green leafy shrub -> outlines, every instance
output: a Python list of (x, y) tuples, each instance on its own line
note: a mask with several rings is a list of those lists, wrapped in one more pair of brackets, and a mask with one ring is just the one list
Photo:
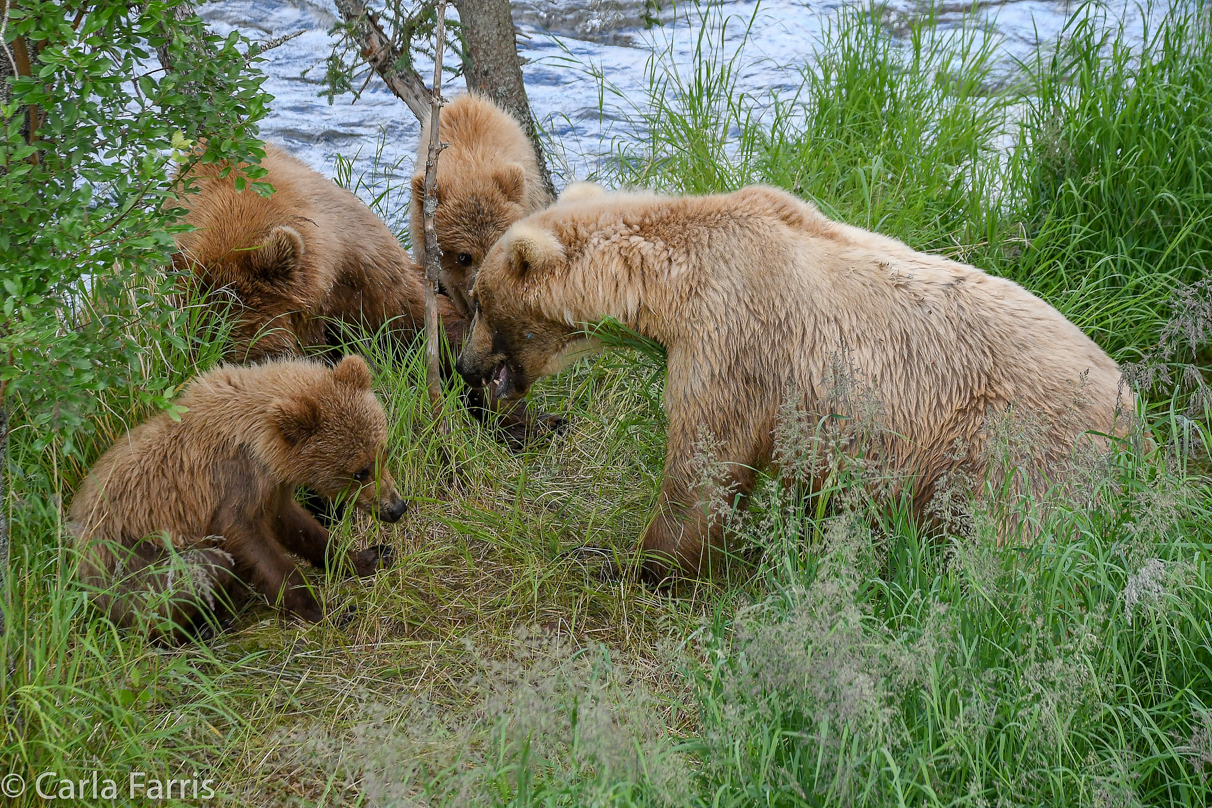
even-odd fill
[(258, 47), (234, 34), (224, 39), (209, 34), (196, 16), (176, 20), (179, 3), (99, 4), (40, 2), (7, 3), (6, 60), (18, 36), (32, 57), (30, 73), (9, 80), (0, 109), (0, 278), (3, 284), (3, 314), (0, 323), (0, 404), (9, 414), (10, 433), (0, 470), (6, 483), (2, 505), (12, 527), (11, 567), (3, 578), (4, 631), (0, 644), (0, 761), (28, 779), (47, 769), (69, 778), (99, 765), (117, 773), (144, 765), (179, 742), (181, 750), (199, 748), (167, 714), (179, 709), (235, 720), (216, 697), (204, 660), (163, 660), (100, 621), (82, 621), (87, 599), (71, 586), (74, 559), (62, 515), (79, 474), (123, 430), (166, 403), (179, 385), (217, 356), (216, 346), (196, 328), (200, 310), (180, 295), (168, 267), (173, 245), (172, 176), (178, 161), (256, 160), (262, 152), (256, 129), (269, 101), (254, 63)]

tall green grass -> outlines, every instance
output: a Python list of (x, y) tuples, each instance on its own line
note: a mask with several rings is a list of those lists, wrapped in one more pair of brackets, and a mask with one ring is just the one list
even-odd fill
[(1013, 164), (1014, 219), (1022, 224), (1029, 242), (1015, 266), (1014, 276), (1050, 299), (1115, 355), (1129, 359), (1151, 346), (1166, 315), (1165, 306), (1176, 284), (1191, 284), (1207, 276), (1212, 249), (1212, 31), (1204, 4), (1179, 5), (1145, 31), (1143, 43), (1133, 44), (1093, 6), (1084, 7), (1070, 20), (1055, 51), (1028, 66), (1031, 93), (1026, 99), (1028, 111)]
[(744, 50), (724, 46), (725, 26), (748, 23), (703, 11), (693, 71), (681, 72), (667, 51), (649, 61), (649, 91), (643, 102), (620, 106), (645, 138), (617, 143), (600, 173), (606, 184), (649, 186), (680, 193), (722, 192), (756, 181), (778, 185), (817, 203), (828, 215), (902, 239), (917, 249), (940, 252), (1017, 281), (1039, 293), (1121, 360), (1134, 360), (1156, 343), (1174, 290), (1205, 277), (1212, 236), (1209, 173), (1212, 169), (1212, 34), (1203, 5), (1175, 7), (1137, 43), (1093, 3), (1077, 7), (1057, 42), (1025, 65), (1006, 65), (995, 33), (982, 27), (940, 29), (929, 10), (896, 35), (881, 13), (851, 8), (828, 21), (814, 52), (802, 68), (803, 83), (793, 97), (749, 98), (738, 91), (737, 77)]
[[(1039, 524), (1040, 540), (1025, 546), (999, 547), (993, 526), (966, 535), (943, 540), (918, 533), (907, 514), (895, 510), (878, 522), (860, 510), (818, 520), (772, 485), (751, 529), (767, 550), (762, 567), (772, 594), (712, 629), (714, 660), (700, 680), (706, 791), (721, 805), (1187, 805), (1204, 805), (1212, 795), (1205, 768), (1212, 706), (1212, 573), (1208, 566), (1212, 526), (1208, 482), (1170, 475), (1121, 452), (1088, 469), (1079, 492)], [(804, 538), (818, 532), (826, 537), (820, 550), (804, 553)]]

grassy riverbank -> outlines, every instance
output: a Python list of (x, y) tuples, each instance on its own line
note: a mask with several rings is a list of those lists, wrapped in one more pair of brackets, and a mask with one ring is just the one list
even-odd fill
[[(900, 508), (868, 516), (851, 473), (808, 497), (769, 480), (735, 526), (741, 552), (724, 577), (662, 593), (608, 575), (608, 562), (567, 551), (585, 544), (611, 548), (625, 567), (656, 496), (664, 448), (660, 367), (641, 351), (616, 351), (539, 385), (537, 403), (572, 420), (569, 433), (525, 456), (511, 455), (461, 415), (444, 434), (431, 428), (419, 350), (402, 362), (365, 343), (394, 432), (396, 480), (416, 504), (395, 527), (350, 516), (337, 530), (345, 542), (394, 544), (400, 565), (369, 581), (314, 580), (331, 602), (360, 607), (348, 626), (305, 626), (250, 608), (227, 634), (172, 652), (151, 648), (97, 620), (71, 582), (72, 563), (57, 505), (67, 500), (83, 469), (18, 417), (9, 461), (31, 475), (14, 481), (14, 576), (7, 633), (0, 640), (0, 769), (78, 780), (91, 777), (208, 778), (230, 804), (367, 805), (1067, 805), (1208, 805), (1212, 794), (1212, 487), (1206, 386), (1212, 323), (1212, 288), (1177, 293), (1205, 276), (1212, 240), (1212, 39), (1200, 12), (1177, 14), (1133, 50), (1113, 45), (1115, 32), (1079, 10), (1059, 47), (1008, 73), (979, 35), (842, 14), (804, 70), (802, 88), (770, 111), (737, 94), (710, 25), (691, 73), (654, 58), (650, 99), (633, 100), (643, 136), (617, 145), (600, 181), (700, 194), (762, 181), (794, 190), (835, 216), (1014, 279), (1046, 298), (1125, 364), (1145, 388), (1156, 450), (1138, 442), (1084, 464), (1081, 484), (1049, 503), (1009, 503), (1040, 541), (998, 548), (991, 523), (1005, 514), (974, 510), (948, 535), (923, 535)], [(184, 381), (217, 360), (215, 337), (194, 326), (173, 340), (131, 321), (145, 372)], [(109, 394), (91, 457), (142, 416), (132, 392)], [(387, 193), (378, 212), (402, 229), (403, 199)], [(1007, 462), (1017, 462), (1021, 434), (1008, 437)]]

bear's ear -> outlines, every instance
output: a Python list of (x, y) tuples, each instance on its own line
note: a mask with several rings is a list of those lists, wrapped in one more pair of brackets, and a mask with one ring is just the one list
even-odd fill
[(372, 378), (368, 367), (363, 358), (355, 354), (351, 354), (344, 357), (334, 368), (334, 380), (338, 383), (351, 386), (358, 390), (370, 390), (372, 386)]
[(500, 188), (506, 198), (524, 207), (526, 178), (525, 173), (521, 165), (515, 163), (511, 163), (497, 170), (494, 175), (494, 180)]
[(519, 274), (526, 274), (532, 271), (545, 269), (564, 259), (565, 254), (563, 246), (551, 231), (530, 224), (520, 224), (514, 226), (508, 235), (509, 241), (506, 247), (511, 266)]
[(257, 282), (279, 284), (288, 281), (294, 274), (299, 262), (305, 251), (304, 243), (298, 231), (288, 226), (280, 225), (273, 228), (264, 242), (250, 251), (249, 258), (250, 274)]
[(274, 403), (274, 417), (279, 431), (289, 445), (296, 446), (315, 434), (321, 426), (321, 411), (318, 403), (310, 398), (295, 400), (279, 400)]
[(607, 192), (602, 186), (592, 182), (574, 182), (565, 187), (558, 198), (558, 202), (576, 202), (605, 196)]

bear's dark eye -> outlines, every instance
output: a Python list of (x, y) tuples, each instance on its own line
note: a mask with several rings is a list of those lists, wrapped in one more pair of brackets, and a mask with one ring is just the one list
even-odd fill
[(365, 483), (370, 478), (371, 472), (371, 468), (368, 464), (367, 466), (355, 473), (353, 477), (356, 481)]
[(467, 267), (471, 265), (474, 260), (470, 254), (461, 252), (456, 255), (455, 259), (458, 264), (462, 266)]

